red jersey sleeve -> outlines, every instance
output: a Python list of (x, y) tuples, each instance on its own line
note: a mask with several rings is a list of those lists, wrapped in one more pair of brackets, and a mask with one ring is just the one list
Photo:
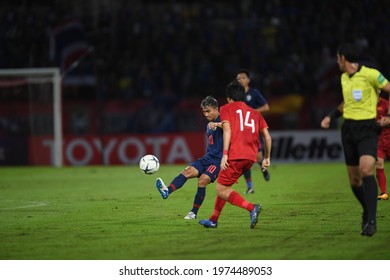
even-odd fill
[(229, 121), (229, 111), (227, 107), (226, 106), (222, 106), (220, 109), (220, 116), (221, 122), (225, 121)]

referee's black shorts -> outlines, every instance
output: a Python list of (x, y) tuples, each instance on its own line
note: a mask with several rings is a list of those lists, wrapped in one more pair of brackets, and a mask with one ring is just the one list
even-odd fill
[(380, 128), (375, 119), (363, 120), (352, 120), (346, 119), (343, 124), (342, 129), (342, 142), (344, 151), (345, 161), (347, 165), (355, 166), (359, 164), (359, 158), (363, 155), (370, 155), (377, 159), (377, 154), (378, 140), (380, 132)]

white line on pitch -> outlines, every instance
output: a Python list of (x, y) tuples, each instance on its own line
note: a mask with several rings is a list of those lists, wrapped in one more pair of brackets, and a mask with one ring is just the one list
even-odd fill
[(6, 208), (0, 208), (0, 210), (10, 210), (21, 209), (25, 208), (38, 207), (47, 206), (47, 203), (45, 202), (30, 202), (30, 204), (18, 206)]

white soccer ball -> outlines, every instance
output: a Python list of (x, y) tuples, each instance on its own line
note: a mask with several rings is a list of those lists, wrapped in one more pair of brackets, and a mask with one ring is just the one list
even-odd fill
[(159, 169), (160, 164), (158, 159), (156, 156), (152, 155), (149, 154), (144, 156), (140, 159), (139, 166), (141, 170), (144, 174), (152, 174), (156, 173)]

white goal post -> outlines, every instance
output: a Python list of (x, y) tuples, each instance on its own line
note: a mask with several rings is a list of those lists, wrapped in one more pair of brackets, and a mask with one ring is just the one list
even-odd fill
[(47, 82), (51, 82), (53, 86), (53, 121), (54, 125), (53, 130), (54, 134), (53, 153), (52, 164), (57, 167), (63, 167), (63, 154), (62, 149), (63, 145), (62, 120), (62, 111), (61, 88), (61, 76), (59, 68), (21, 68), (19, 69), (0, 69), (0, 76), (7, 77), (23, 77), (30, 83), (40, 83), (43, 81)]

